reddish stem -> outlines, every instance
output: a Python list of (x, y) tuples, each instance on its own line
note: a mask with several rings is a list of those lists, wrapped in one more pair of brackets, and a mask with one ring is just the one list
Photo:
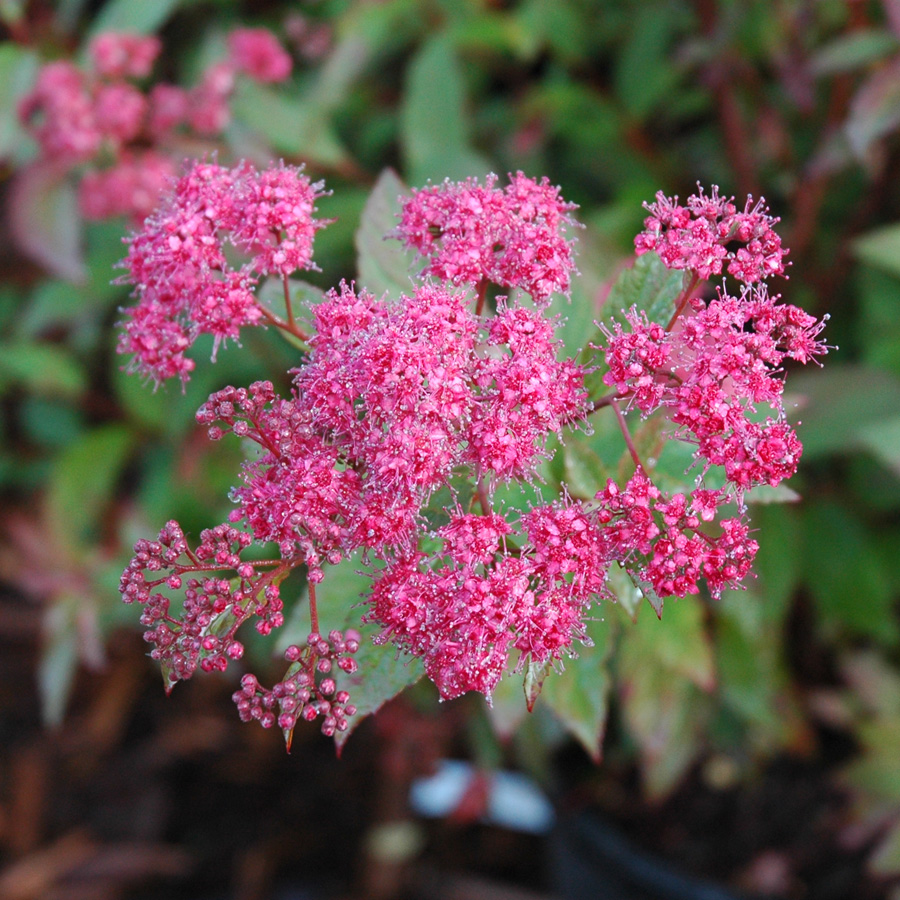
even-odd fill
[(476, 304), (475, 315), (478, 316), (482, 315), (486, 297), (488, 282), (486, 279), (482, 279), (478, 284), (476, 288)]
[(638, 470), (643, 471), (643, 466), (627, 426), (624, 415), (621, 410), (616, 399), (612, 399), (610, 403), (615, 413), (627, 447), (632, 458)]
[(695, 290), (700, 282), (700, 278), (698, 274), (694, 272), (691, 280), (676, 300), (676, 306), (675, 311), (667, 325), (665, 330), (670, 331), (692, 297)]
[(290, 293), (289, 280), (287, 275), (283, 273), (282, 280), (284, 297), (288, 323), (292, 328), (296, 328), (296, 325), (292, 309), (292, 303)]
[(263, 317), (276, 327), (292, 335), (302, 341), (307, 342), (311, 336), (293, 322), (287, 322), (281, 319), (261, 304), (257, 304)]
[(308, 581), (309, 606), (310, 614), (310, 621), (311, 633), (319, 634), (319, 624), (316, 600), (315, 586), (313, 582)]

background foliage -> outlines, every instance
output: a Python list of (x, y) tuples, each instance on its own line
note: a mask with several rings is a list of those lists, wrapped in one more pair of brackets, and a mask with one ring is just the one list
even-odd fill
[[(241, 449), (228, 444), (209, 445), (192, 415), (212, 389), (288, 371), (295, 351), (272, 333), (257, 331), (213, 366), (202, 362), (187, 389), (152, 392), (124, 374), (114, 349), (117, 309), (128, 299), (112, 280), (127, 222), (82, 223), (69, 182), (28, 184), (35, 147), (17, 123), (15, 106), (46, 59), (80, 56), (89, 36), (113, 27), (161, 34), (167, 78), (187, 82), (234, 24), (266, 25), (280, 35), (299, 63), (288, 85), (241, 84), (223, 140), (190, 150), (232, 159), (301, 161), (334, 192), (320, 202), (320, 213), (337, 221), (317, 236), (318, 289), (356, 275), (373, 291), (404, 281), (406, 267), (385, 257), (373, 222), (389, 221), (398, 184), (389, 167), (407, 184), (509, 170), (549, 176), (580, 209), (579, 269), (565, 334), (568, 350), (577, 351), (596, 317), (630, 302), (635, 274), (620, 276), (644, 214), (640, 204), (660, 190), (687, 196), (698, 182), (738, 196), (764, 194), (792, 251), (785, 299), (831, 318), (826, 337), (836, 346), (824, 370), (792, 374), (789, 384), (805, 450), (795, 502), (755, 508), (761, 546), (755, 583), (715, 605), (691, 600), (667, 604), (661, 626), (651, 608), (621, 584), (619, 604), (593, 625), (596, 651), (572, 663), (566, 682), (549, 681), (531, 719), (521, 722), (521, 682), (502, 686), (491, 714), (501, 736), (516, 734), (523, 760), (540, 769), (533, 748), (556, 745), (561, 721), (593, 757), (617, 758), (637, 761), (646, 795), (663, 798), (697, 765), (726, 761), (730, 779), (749, 779), (768, 759), (784, 753), (815, 757), (838, 734), (849, 749), (834, 778), (853, 796), (858, 821), (871, 830), (873, 872), (900, 874), (900, 778), (895, 759), (900, 720), (897, 611), (900, 551), (900, 3), (859, 0), (324, 0), (302, 3), (171, 0), (163, 2), (0, 3), (7, 36), (0, 48), (0, 156), (8, 227), (19, 239), (0, 244), (0, 474), (3, 578), (43, 603), (45, 640), (38, 677), (46, 721), (60, 722), (77, 666), (102, 666), (106, 641), (115, 628), (136, 628), (134, 611), (122, 606), (115, 586), (132, 542), (174, 516), (193, 533), (225, 516)], [(547, 477), (591, 494), (617, 464), (600, 426), (592, 439), (571, 440)], [(681, 459), (667, 461), (674, 478), (684, 466)]]

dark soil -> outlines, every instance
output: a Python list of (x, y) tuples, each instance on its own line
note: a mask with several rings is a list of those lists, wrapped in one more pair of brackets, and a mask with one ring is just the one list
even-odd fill
[[(239, 722), (230, 699), (231, 683), (202, 676), (166, 696), (138, 635), (121, 633), (112, 642), (105, 672), (80, 674), (65, 726), (50, 732), (41, 727), (35, 684), (41, 611), (12, 595), (0, 596), (0, 898), (6, 900), (337, 900), (341, 898), (467, 900), (535, 900), (567, 897), (565, 876), (552, 871), (556, 853), (550, 839), (478, 824), (478, 797), (449, 821), (416, 821), (405, 804), (409, 782), (442, 754), (458, 752), (454, 703), (423, 717), (396, 703), (359, 728), (338, 760), (332, 743), (312, 729), (298, 731), (289, 756), (278, 734)], [(750, 782), (716, 790), (700, 770), (664, 805), (653, 807), (641, 801), (634, 772), (609, 760), (594, 773), (574, 747), (557, 760), (573, 778), (557, 804), (565, 823), (601, 813), (602, 828), (629, 839), (625, 851), (641, 870), (648, 868), (638, 848), (678, 864), (679, 870), (738, 889), (796, 900), (886, 900), (888, 887), (864, 878), (865, 841), (846, 846), (847, 801), (831, 786), (829, 760), (777, 760)], [(848, 750), (838, 739), (826, 754), (838, 761)]]

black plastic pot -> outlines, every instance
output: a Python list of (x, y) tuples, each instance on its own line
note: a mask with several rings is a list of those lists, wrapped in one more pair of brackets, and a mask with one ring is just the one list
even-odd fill
[(591, 813), (581, 813), (558, 820), (550, 841), (554, 893), (565, 900), (747, 900), (746, 896), (735, 894), (708, 881), (687, 876), (665, 862), (637, 847), (616, 829)]

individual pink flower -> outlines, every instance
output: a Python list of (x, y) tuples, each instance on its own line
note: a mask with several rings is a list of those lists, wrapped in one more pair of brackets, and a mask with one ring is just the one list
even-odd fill
[(89, 52), (95, 71), (103, 77), (112, 79), (135, 78), (144, 78), (149, 75), (153, 65), (161, 50), (161, 42), (156, 36), (122, 32), (105, 32), (100, 34), (91, 41)]
[(492, 283), (506, 289), (521, 288), (540, 304), (546, 304), (553, 293), (568, 294), (571, 274), (574, 268), (572, 241), (566, 238), (567, 229), (575, 225), (570, 213), (576, 206), (562, 200), (558, 190), (545, 178), (538, 182), (519, 172), (510, 177), (510, 184), (503, 190), (495, 188), (496, 176), (490, 174), (483, 187), (475, 178), (459, 183), (446, 182), (417, 190), (403, 202), (397, 237), (427, 258), (426, 273), (456, 285)]
[(236, 70), (259, 82), (271, 83), (284, 81), (289, 77), (292, 69), (292, 60), (274, 35), (265, 28), (237, 28), (228, 35), (228, 46), (230, 54), (230, 62)]

